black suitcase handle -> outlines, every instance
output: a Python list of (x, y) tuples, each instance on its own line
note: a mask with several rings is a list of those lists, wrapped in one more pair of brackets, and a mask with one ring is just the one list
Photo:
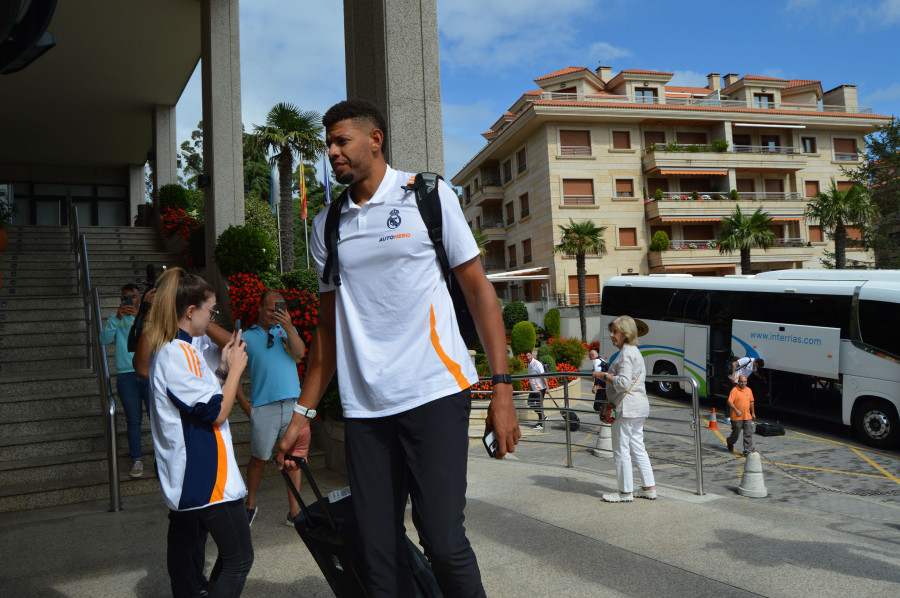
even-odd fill
[[(332, 516), (328, 507), (328, 502), (323, 496), (312, 476), (306, 458), (289, 455), (285, 455), (285, 459), (296, 463), (306, 478), (327, 519), (329, 525), (334, 534), (339, 535), (338, 528)], [(279, 469), (287, 485), (293, 495), (297, 501), (302, 513), (308, 522), (312, 521), (309, 511), (301, 496), (299, 491), (284, 468)]]

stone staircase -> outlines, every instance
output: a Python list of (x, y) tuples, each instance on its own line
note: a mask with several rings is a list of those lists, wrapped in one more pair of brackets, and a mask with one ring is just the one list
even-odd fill
[[(88, 368), (88, 336), (82, 297), (78, 294), (75, 255), (70, 251), (68, 227), (10, 227), (8, 250), (0, 256), (3, 284), (0, 294), (0, 512), (109, 498), (104, 418), (97, 375)], [(167, 252), (156, 228), (108, 227), (84, 227), (92, 285), (99, 290), (103, 321), (117, 310), (122, 285), (131, 282), (141, 285), (146, 279), (146, 265), (152, 262), (160, 273), (162, 265), (180, 265), (181, 255)], [(118, 467), (123, 505), (130, 495), (160, 491), (153, 466), (153, 448), (148, 419), (144, 419), (142, 445), (145, 462), (144, 477), (134, 480), (127, 475), (130, 468), (124, 412), (116, 399)], [(236, 406), (230, 417), (236, 456), (243, 469), (249, 455), (249, 425), (245, 414)], [(106, 346), (112, 389), (116, 392), (114, 343)], [(315, 459), (323, 460), (319, 450)]]

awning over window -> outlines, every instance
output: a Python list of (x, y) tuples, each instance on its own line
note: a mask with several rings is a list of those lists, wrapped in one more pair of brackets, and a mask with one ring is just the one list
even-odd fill
[(492, 282), (530, 280), (549, 280), (549, 268), (532, 268), (486, 275), (487, 279)]
[(789, 216), (787, 217), (772, 217), (772, 221), (776, 222), (799, 221), (803, 220), (803, 216)]
[(663, 175), (691, 175), (702, 176), (719, 175), (724, 176), (728, 174), (728, 170), (686, 170), (664, 169), (659, 169), (659, 173)]

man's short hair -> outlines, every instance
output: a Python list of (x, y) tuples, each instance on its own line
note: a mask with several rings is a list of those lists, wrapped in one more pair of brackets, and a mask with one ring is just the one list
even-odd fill
[(264, 304), (267, 298), (271, 294), (282, 296), (280, 292), (276, 290), (266, 289), (260, 297), (258, 306), (262, 306)]
[(765, 361), (764, 363), (764, 359), (760, 358), (756, 358), (758, 359), (755, 359), (755, 365), (759, 368), (760, 368), (764, 367)]
[(133, 283), (128, 283), (121, 288), (121, 292), (124, 293), (128, 291), (135, 291), (139, 293), (141, 288), (137, 285)]
[(383, 114), (375, 104), (366, 100), (356, 99), (349, 99), (336, 104), (327, 110), (322, 119), (322, 123), (327, 129), (339, 121), (351, 119), (358, 125), (366, 124), (378, 129), (383, 133), (383, 139), (381, 149), (384, 154), (387, 144), (387, 127), (386, 120)]

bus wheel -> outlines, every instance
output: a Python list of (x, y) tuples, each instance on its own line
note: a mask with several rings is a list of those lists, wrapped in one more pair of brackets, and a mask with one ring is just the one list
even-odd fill
[(854, 417), (852, 423), (855, 432), (858, 438), (867, 444), (881, 448), (889, 448), (900, 444), (900, 422), (895, 408), (889, 402), (882, 399), (869, 399), (862, 402), (860, 406), (854, 410)]
[[(680, 386), (677, 382), (669, 381), (658, 381), (651, 384), (651, 391), (663, 398), (672, 399), (682, 397), (682, 390)], [(668, 362), (657, 362), (654, 366), (653, 373), (656, 375), (677, 375), (677, 371), (674, 365)]]

